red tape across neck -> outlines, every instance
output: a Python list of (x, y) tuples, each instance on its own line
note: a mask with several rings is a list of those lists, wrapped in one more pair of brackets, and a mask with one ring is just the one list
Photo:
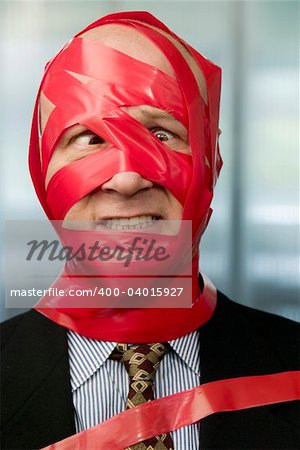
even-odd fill
[[(169, 190), (183, 206), (183, 220), (192, 220), (193, 248), (192, 277), (193, 281), (192, 307), (188, 309), (168, 309), (168, 330), (164, 323), (162, 311), (158, 309), (95, 309), (93, 313), (80, 307), (76, 312), (59, 308), (59, 300), (55, 298), (50, 299), (58, 308), (45, 308), (42, 302), (36, 309), (58, 323), (88, 337), (115, 341), (132, 342), (166, 341), (183, 335), (198, 328), (212, 313), (211, 303), (203, 293), (199, 296), (198, 275), (198, 244), (209, 219), (214, 184), (221, 167), (221, 161), (218, 149), (218, 123), (220, 84), (220, 69), (189, 47), (206, 78), (208, 103), (203, 102), (193, 73), (178, 49), (164, 36), (148, 26), (153, 25), (165, 30), (160, 23), (146, 16), (148, 24), (118, 16), (97, 21), (94, 26), (109, 23), (118, 23), (135, 28), (153, 42), (167, 58), (175, 72), (176, 80), (157, 69), (98, 42), (76, 37), (66, 46), (48, 66), (40, 90), (55, 107), (50, 115), (41, 139), (41, 162), (37, 132), (37, 105), (35, 111), (32, 130), (30, 152), (30, 169), (38, 196), (49, 218), (63, 220), (69, 209), (81, 199), (96, 189), (119, 172), (132, 171)], [(192, 156), (171, 150), (144, 127), (123, 110), (121, 106), (133, 106), (147, 105), (168, 111), (188, 129)], [(79, 123), (111, 143), (109, 147), (65, 166), (53, 176), (45, 190), (45, 178), (49, 161), (60, 138), (67, 129)], [(60, 277), (53, 286), (68, 283), (66, 277)], [(85, 81), (79, 80), (76, 75), (84, 75)]]

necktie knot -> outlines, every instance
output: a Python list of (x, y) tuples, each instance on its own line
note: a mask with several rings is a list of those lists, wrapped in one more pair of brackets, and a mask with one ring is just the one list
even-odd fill
[(128, 409), (150, 400), (154, 400), (153, 382), (160, 363), (167, 351), (166, 345), (161, 343), (151, 343), (147, 344), (139, 344), (129, 347), (128, 344), (117, 344), (115, 349), (112, 353), (111, 358), (122, 361), (129, 376), (129, 383), (130, 381), (129, 392), (126, 407)]
[(152, 383), (160, 363), (167, 351), (166, 345), (159, 343), (152, 343), (148, 344), (141, 344), (135, 345), (129, 348), (127, 344), (117, 344), (116, 348), (112, 355), (113, 359), (118, 359), (123, 362), (131, 381), (139, 381), (137, 380), (145, 381)]

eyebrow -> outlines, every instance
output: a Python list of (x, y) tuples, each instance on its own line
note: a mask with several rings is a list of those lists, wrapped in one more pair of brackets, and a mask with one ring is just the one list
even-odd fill
[(170, 112), (155, 107), (142, 105), (139, 107), (140, 106), (134, 107), (128, 107), (131, 108), (140, 108), (140, 112), (143, 114), (146, 119), (154, 119), (161, 118), (172, 119), (180, 123)]
[(181, 128), (184, 133), (188, 132), (184, 124), (180, 120), (176, 118), (172, 115), (171, 111), (161, 109), (153, 106), (145, 105), (137, 105), (133, 106), (127, 106), (121, 107), (127, 114), (131, 115), (130, 112), (131, 111), (135, 113), (137, 112), (141, 115), (141, 119), (145, 121), (145, 122), (150, 121), (166, 120), (167, 121), (172, 122)]
[(155, 108), (153, 108), (153, 111), (143, 110), (141, 111), (143, 115), (147, 118), (168, 118), (176, 120), (172, 115), (167, 112), (163, 110), (158, 110)]

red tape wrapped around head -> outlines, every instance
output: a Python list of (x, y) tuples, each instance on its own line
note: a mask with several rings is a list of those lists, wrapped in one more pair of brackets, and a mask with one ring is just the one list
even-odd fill
[[(209, 219), (213, 188), (221, 166), (221, 160), (218, 148), (218, 125), (220, 86), (220, 69), (200, 55), (171, 32), (149, 13), (130, 12), (110, 15), (95, 22), (69, 42), (47, 67), (40, 90), (54, 106), (41, 138), (41, 153), (39, 147), (37, 119), (38, 115), (38, 100), (35, 109), (31, 136), (29, 160), (32, 178), (39, 198), (49, 218), (62, 220), (73, 205), (113, 177), (116, 173), (129, 171), (135, 172), (170, 191), (183, 206), (183, 219), (192, 220), (194, 253), (193, 262), (193, 307), (185, 325), (180, 327), (176, 326), (182, 312), (169, 315), (174, 318), (173, 336), (196, 328), (195, 319), (191, 320), (195, 307), (202, 303), (198, 298), (198, 243)], [(176, 79), (149, 65), (98, 42), (79, 37), (87, 30), (102, 25), (115, 23), (134, 28), (144, 35), (164, 54), (174, 71)], [(170, 149), (137, 121), (127, 114), (122, 107), (148, 105), (167, 111), (188, 128), (191, 156)], [(57, 144), (65, 131), (75, 124), (80, 124), (107, 140), (111, 144), (107, 148), (64, 166), (53, 175), (45, 190), (45, 179), (49, 162)], [(195, 76), (181, 53), (173, 43), (153, 26), (172, 35), (188, 49), (198, 64), (206, 80), (207, 104), (201, 97)], [(86, 324), (81, 327), (78, 320), (76, 324), (53, 310), (46, 314), (53, 319), (77, 331), (92, 337), (100, 337), (98, 333), (91, 335), (91, 326)], [(146, 339), (145, 334), (127, 331), (135, 327), (134, 315), (128, 311), (123, 314), (128, 322), (126, 339), (134, 337), (141, 342)], [(97, 311), (98, 320), (108, 320), (107, 313), (102, 315)], [(152, 316), (159, 324), (160, 310)], [(101, 339), (105, 339), (105, 328), (102, 323)], [(111, 340), (123, 340), (118, 332)], [(158, 326), (154, 325), (153, 332), (157, 333)], [(142, 312), (150, 317), (150, 310)], [(132, 314), (132, 320), (128, 320), (128, 314)], [(168, 336), (162, 332), (165, 341)], [(198, 326), (203, 321), (198, 318)], [(147, 339), (152, 337), (149, 331)]]

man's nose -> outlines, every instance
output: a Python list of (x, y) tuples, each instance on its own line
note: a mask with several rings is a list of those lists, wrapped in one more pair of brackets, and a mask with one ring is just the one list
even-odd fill
[(116, 174), (109, 180), (103, 184), (101, 189), (105, 192), (109, 192), (113, 191), (125, 196), (132, 196), (138, 192), (145, 189), (149, 189), (153, 187), (153, 183), (149, 180), (144, 178), (136, 172), (125, 171), (127, 172), (121, 172)]

